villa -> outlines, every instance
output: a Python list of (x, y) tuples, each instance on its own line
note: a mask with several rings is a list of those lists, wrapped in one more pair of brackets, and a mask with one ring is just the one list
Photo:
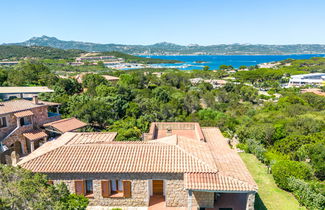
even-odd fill
[[(61, 120), (61, 116), (59, 113), (59, 108), (60, 104), (50, 102), (40, 101), (37, 96), (34, 96), (32, 100), (23, 99), (0, 102), (0, 162), (10, 164), (11, 162), (10, 155), (14, 150), (18, 156), (24, 156), (32, 152), (46, 142), (49, 138), (56, 137), (65, 132), (72, 131), (86, 126), (86, 124), (74, 118), (72, 118)], [(48, 128), (53, 130), (45, 130), (44, 127)]]
[(144, 207), (155, 210), (158, 204), (164, 208), (169, 207), (179, 207), (179, 209), (230, 209), (237, 210), (254, 209), (254, 203), (257, 186), (238, 154), (232, 150), (218, 128), (212, 127), (202, 127), (197, 123), (152, 123), (148, 133), (143, 134), (143, 140), (127, 142), (114, 140), (117, 133), (111, 132), (97, 133), (67, 132), (54, 141), (49, 141), (18, 162), (20, 166), (31, 171), (46, 174), (54, 185), (64, 181), (72, 193), (82, 194), (89, 198), (90, 207), (106, 206), (111, 207)]
[(323, 86), (325, 83), (325, 73), (310, 73), (312, 74), (307, 74), (295, 75), (291, 76), (290, 81), (289, 79), (288, 87), (299, 87), (307, 85), (316, 86)]

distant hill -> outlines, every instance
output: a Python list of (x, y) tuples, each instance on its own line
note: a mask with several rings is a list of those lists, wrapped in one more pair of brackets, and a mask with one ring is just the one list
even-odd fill
[(13, 60), (25, 58), (25, 57), (32, 58), (56, 59), (72, 59), (76, 57), (80, 56), (80, 54), (85, 52), (86, 51), (78, 50), (66, 50), (49, 47), (37, 46), (33, 46), (29, 47), (25, 46), (3, 45), (0, 45), (0, 60), (5, 59)]
[(77, 49), (92, 52), (117, 51), (130, 54), (142, 54), (146, 55), (151, 54), (158, 54), (162, 55), (175, 54), (192, 54), (215, 55), (252, 55), (263, 54), (267, 55), (284, 54), (325, 54), (325, 45), (315, 44), (306, 44), (284, 45), (274, 45), (252, 44), (225, 44), (204, 46), (196, 45), (191, 45), (185, 46), (164, 42), (151, 45), (134, 45), (112, 44), (102, 44), (86, 42), (70, 41), (66, 41), (60, 40), (54, 37), (43, 36), (41, 37), (34, 37), (24, 42), (19, 43), (3, 44), (6, 45), (33, 46), (44, 46), (65, 49)]
[[(38, 46), (28, 46), (6, 45), (0, 45), (0, 61), (5, 59), (10, 60), (19, 60), (25, 58), (30, 58), (53, 59), (74, 59), (87, 52), (82, 50), (69, 49), (67, 50), (50, 47)], [(126, 62), (133, 63), (153, 64), (158, 63), (177, 63), (181, 62), (176, 60), (158, 59), (150, 58), (135, 56), (119, 52), (114, 51), (110, 52), (104, 52), (94, 53), (98, 56), (104, 55), (109, 56), (114, 56), (118, 58), (123, 58)]]

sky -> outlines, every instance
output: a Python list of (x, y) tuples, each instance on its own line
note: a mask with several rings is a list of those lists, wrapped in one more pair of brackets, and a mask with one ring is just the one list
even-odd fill
[(325, 0), (184, 0), (45, 0), (0, 0), (0, 43), (11, 43), (24, 41), (32, 37), (45, 35), (56, 37), (62, 40), (72, 40), (102, 43), (137, 44), (152, 44), (160, 42), (169, 42), (186, 45), (191, 44), (209, 45), (216, 44), (246, 43), (257, 44), (325, 44)]

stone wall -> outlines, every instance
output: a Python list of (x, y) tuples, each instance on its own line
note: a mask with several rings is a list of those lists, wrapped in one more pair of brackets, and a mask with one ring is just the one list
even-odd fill
[(12, 112), (11, 114), (3, 115), (0, 116), (1, 117), (6, 117), (7, 121), (7, 127), (1, 128), (0, 129), (0, 140), (4, 138), (12, 131), (17, 127), (17, 122), (16, 118)]
[(254, 210), (255, 197), (255, 193), (248, 193), (247, 196), (247, 201), (246, 210)]
[(188, 194), (186, 190), (184, 188), (184, 183), (183, 179), (179, 179), (175, 180), (168, 180), (166, 184), (165, 183), (166, 189), (166, 197), (165, 195), (166, 206), (172, 207), (187, 206), (187, 200)]
[(193, 199), (192, 204), (193, 202), (193, 207), (211, 208), (215, 207), (214, 206), (214, 192), (208, 192), (194, 191), (193, 194)]
[[(74, 180), (84, 180), (89, 179), (93, 181), (94, 198), (90, 198), (90, 206), (115, 206), (119, 207), (128, 206), (149, 206), (149, 180), (165, 180), (166, 205), (170, 207), (179, 206), (187, 206), (187, 191), (184, 189), (183, 176), (182, 174), (157, 174), (153, 173), (139, 174), (141, 173), (135, 174), (126, 173), (116, 174), (112, 174), (104, 173), (106, 174), (92, 173), (83, 174), (81, 173), (66, 173), (68, 174), (60, 173), (51, 174), (47, 174), (50, 180), (53, 180), (55, 184), (62, 182), (66, 183), (70, 192), (75, 193), (75, 187)], [(131, 181), (131, 198), (103, 198), (101, 192), (101, 180), (115, 180), (113, 179), (126, 180)]]

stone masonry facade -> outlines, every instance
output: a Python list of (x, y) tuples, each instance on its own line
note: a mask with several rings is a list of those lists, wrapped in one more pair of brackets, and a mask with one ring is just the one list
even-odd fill
[[(81, 173), (61, 174), (56, 173), (54, 174), (47, 174), (49, 179), (53, 181), (54, 184), (59, 184), (57, 183), (64, 182), (67, 186), (71, 193), (75, 193), (75, 180), (93, 180), (93, 185), (94, 197), (89, 199), (90, 201), (90, 206), (132, 206), (136, 207), (143, 206), (149, 206), (149, 180), (165, 180), (166, 184), (165, 194), (166, 194), (165, 198), (166, 206), (169, 207), (187, 207), (188, 192), (184, 189), (183, 174), (158, 174), (154, 173), (138, 174), (134, 173), (112, 174), (105, 173), (107, 174), (88, 173), (82, 174)], [(131, 181), (131, 198), (106, 198), (102, 197), (101, 190), (101, 180), (115, 180), (115, 179)]]
[(193, 194), (193, 207), (211, 208), (215, 207), (214, 206), (214, 192), (208, 192), (198, 191), (194, 191)]
[[(58, 120), (62, 117), (59, 115), (52, 117), (48, 117), (48, 109), (47, 105), (42, 107), (37, 107), (29, 110), (34, 113), (34, 115), (30, 117), (33, 124), (25, 125), (20, 127), (10, 136), (3, 142), (5, 145), (9, 146), (13, 144), (18, 141), (21, 143), (23, 150), (26, 155), (27, 152), (27, 148), (26, 139), (22, 136), (23, 132), (24, 132), (38, 128), (45, 123), (46, 123)], [(9, 113), (11, 114), (3, 115), (4, 116), (5, 116), (7, 120), (7, 127), (3, 128), (0, 128), (0, 140), (6, 138), (7, 134), (8, 135), (17, 128), (17, 119), (14, 115), (14, 113)]]

